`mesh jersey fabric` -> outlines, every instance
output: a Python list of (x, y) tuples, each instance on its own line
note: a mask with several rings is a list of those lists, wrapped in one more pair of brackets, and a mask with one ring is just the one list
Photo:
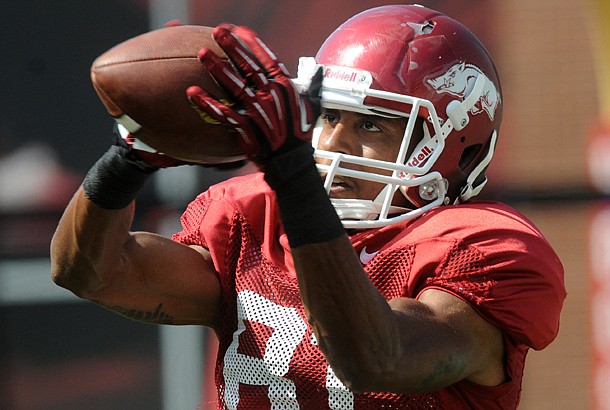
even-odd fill
[(222, 291), (222, 316), (218, 330), (219, 346), (215, 375), (219, 409), (452, 409), (515, 409), (519, 401), (525, 358), (529, 348), (542, 349), (556, 337), (565, 293), (561, 263), (549, 244), (531, 222), (507, 205), (482, 201), (436, 208), (414, 220), (382, 228), (358, 232), (351, 236), (352, 245), (360, 255), (369, 278), (386, 299), (401, 297), (416, 298), (423, 290), (431, 287), (445, 290), (465, 300), (487, 320), (502, 329), (505, 336), (508, 382), (496, 387), (483, 387), (465, 380), (436, 392), (416, 395), (383, 393), (354, 394), (344, 387), (324, 359), (304, 314), (287, 238), (282, 228), (274, 195), (258, 173), (225, 181), (200, 194), (187, 208), (181, 219), (183, 230), (174, 235), (174, 240), (187, 244), (201, 245), (209, 250), (220, 279)]

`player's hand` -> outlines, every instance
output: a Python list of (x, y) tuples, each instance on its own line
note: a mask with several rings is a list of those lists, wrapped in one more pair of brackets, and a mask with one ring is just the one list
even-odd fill
[(176, 159), (158, 152), (135, 137), (125, 129), (122, 125), (115, 123), (114, 130), (114, 144), (127, 150), (125, 154), (126, 158), (137, 165), (144, 170), (152, 170), (160, 168), (166, 168), (189, 164), (189, 163)]
[(187, 91), (187, 96), (196, 108), (204, 112), (216, 120), (236, 130), (241, 137), (243, 151), (260, 166), (264, 166), (272, 158), (311, 141), (314, 124), (320, 113), (320, 92), (322, 80), (321, 69), (314, 76), (307, 92), (299, 92), (291, 80), (287, 70), (255, 32), (248, 28), (224, 24), (215, 28), (213, 35), (215, 40), (231, 60), (237, 72), (230, 70), (210, 49), (202, 49), (199, 54), (200, 61), (224, 89), (235, 104), (230, 106), (213, 98), (198, 86), (192, 86)]

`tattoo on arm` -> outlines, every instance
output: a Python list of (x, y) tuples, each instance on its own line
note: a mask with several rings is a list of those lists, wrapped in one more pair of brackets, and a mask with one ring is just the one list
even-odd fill
[(163, 303), (160, 303), (154, 311), (142, 311), (134, 309), (128, 309), (118, 306), (108, 307), (112, 310), (130, 319), (143, 322), (158, 324), (173, 324), (175, 318), (163, 311)]

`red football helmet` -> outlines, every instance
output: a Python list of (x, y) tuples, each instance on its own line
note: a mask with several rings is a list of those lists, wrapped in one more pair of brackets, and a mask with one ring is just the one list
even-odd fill
[[(394, 163), (372, 160), (328, 151), (316, 150), (315, 155), (331, 165), (319, 165), (320, 172), (326, 175), (325, 187), (329, 190), (335, 176), (341, 175), (386, 183), (386, 187), (375, 200), (347, 199), (331, 199), (346, 228), (366, 228), (386, 225), (415, 217), (438, 205), (463, 202), (478, 194), (486, 182), (485, 172), (493, 155), (502, 115), (501, 89), (497, 73), (489, 54), (477, 38), (462, 24), (440, 13), (420, 6), (408, 5), (394, 5), (374, 8), (352, 17), (334, 31), (323, 44), (315, 58), (301, 58), (296, 83), (305, 86), (318, 66), (323, 66), (322, 106), (326, 108), (354, 111), (390, 117), (407, 117), (408, 121), (398, 157)], [(398, 189), (414, 204), (412, 209), (396, 208), (390, 203)], [(423, 138), (411, 152), (407, 152), (416, 126), (423, 127)], [(386, 170), (386, 175), (354, 171), (354, 164)], [(392, 176), (387, 176), (387, 170), (392, 170)]]

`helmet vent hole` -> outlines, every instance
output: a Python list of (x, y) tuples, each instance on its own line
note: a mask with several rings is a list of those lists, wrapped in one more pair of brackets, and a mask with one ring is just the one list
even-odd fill
[(462, 153), (459, 163), (459, 167), (462, 171), (470, 165), (480, 152), (483, 144), (474, 144), (466, 147)]

